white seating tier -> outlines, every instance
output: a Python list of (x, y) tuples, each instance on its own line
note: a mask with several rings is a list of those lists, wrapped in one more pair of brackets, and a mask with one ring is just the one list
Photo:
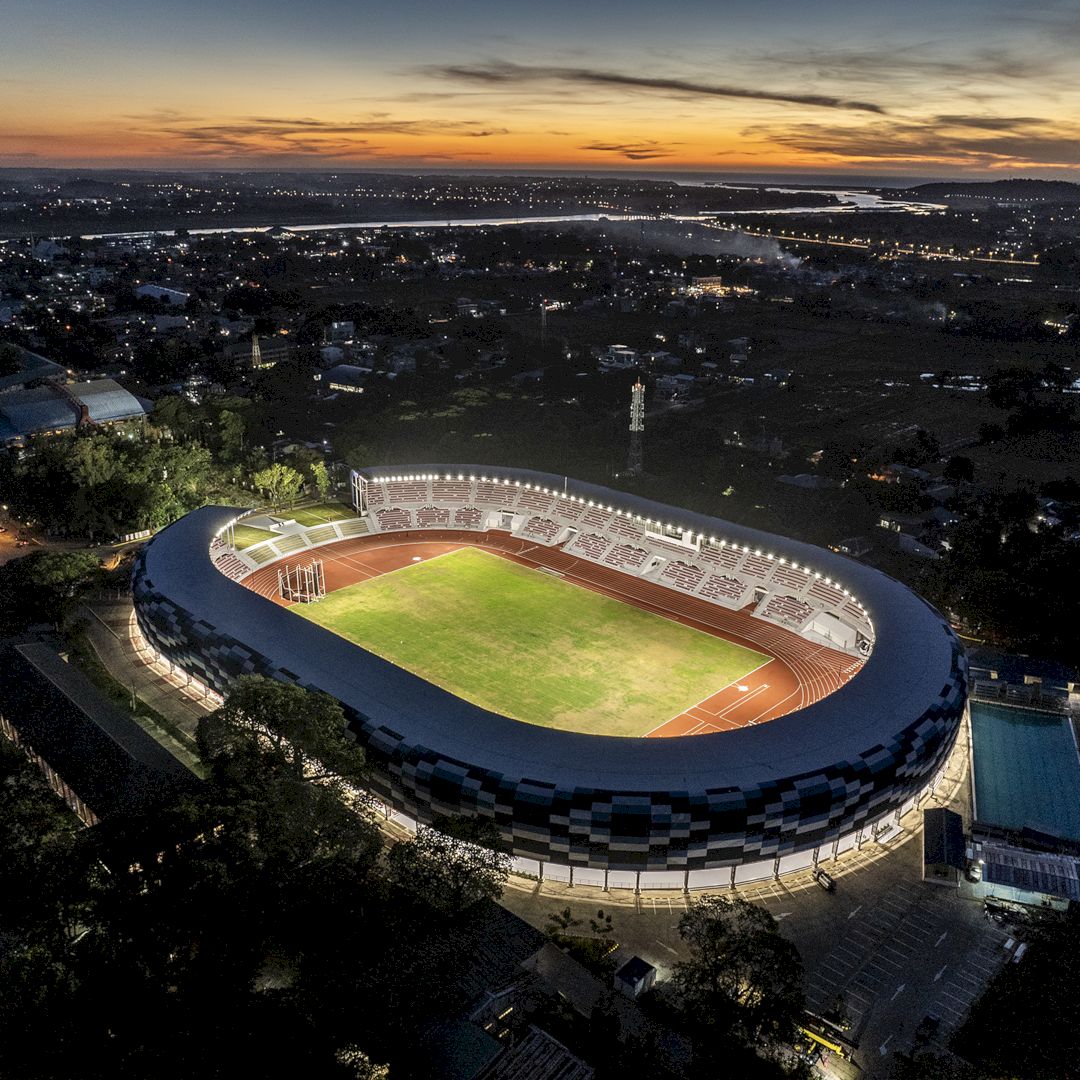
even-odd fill
[(494, 480), (459, 480), (455, 478), (370, 481), (367, 485), (368, 520), (381, 532), (440, 527), (483, 529), (488, 511), (496, 510), (514, 514), (514, 535), (551, 547), (570, 527), (575, 533), (563, 546), (568, 554), (633, 574), (647, 572), (664, 586), (731, 608), (753, 602), (755, 589), (766, 589), (766, 599), (757, 605), (757, 616), (790, 628), (802, 628), (816, 611), (831, 611), (869, 637), (873, 632), (865, 612), (839, 586), (813, 574), (812, 570), (731, 544), (702, 540), (685, 545), (650, 533), (642, 520), (553, 491)]

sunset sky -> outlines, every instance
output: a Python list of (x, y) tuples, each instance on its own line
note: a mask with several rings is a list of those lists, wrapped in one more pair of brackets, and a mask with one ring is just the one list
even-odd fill
[(170, 0), (10, 0), (0, 21), (0, 166), (555, 168), (886, 174), (1080, 176), (1080, 0), (917, 0), (853, 3), (842, 0), (554, 0), (542, 3), (478, 0)]

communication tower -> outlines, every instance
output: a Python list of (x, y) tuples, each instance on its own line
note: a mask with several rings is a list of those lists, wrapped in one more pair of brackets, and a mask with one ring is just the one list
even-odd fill
[(643, 466), (643, 459), (644, 407), (644, 386), (638, 377), (631, 390), (630, 425), (630, 441), (627, 472), (632, 476), (637, 476), (641, 474)]

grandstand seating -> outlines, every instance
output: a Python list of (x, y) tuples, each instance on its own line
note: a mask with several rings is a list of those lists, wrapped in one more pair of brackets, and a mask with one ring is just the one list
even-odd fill
[(522, 489), (518, 498), (517, 505), (520, 509), (546, 512), (550, 511), (555, 501), (553, 497), (536, 490)]
[(694, 592), (701, 583), (705, 575), (705, 571), (701, 567), (682, 561), (672, 561), (667, 564), (660, 576), (661, 581), (688, 592)]
[(233, 580), (238, 580), (251, 572), (251, 568), (230, 551), (226, 550), (214, 560), (215, 567), (227, 577)]
[(483, 511), (474, 506), (467, 506), (456, 509), (454, 515), (454, 524), (459, 527), (471, 529), (479, 529), (483, 518)]
[(274, 559), (280, 557), (280, 552), (268, 541), (245, 549), (244, 556), (257, 564), (261, 565)]
[(773, 568), (773, 561), (762, 556), (747, 554), (744, 559), (741, 568), (742, 573), (760, 580), (767, 580)]
[(810, 579), (810, 575), (801, 570), (796, 570), (789, 566), (780, 565), (775, 567), (773, 574), (773, 581), (789, 589), (799, 591), (804, 588)]
[(711, 574), (700, 588), (698, 595), (705, 599), (716, 600), (724, 599), (734, 601), (740, 601), (750, 587), (736, 578), (721, 575)]
[(581, 517), (584, 507), (581, 503), (575, 502), (560, 498), (556, 502), (554, 509), (554, 513), (558, 516), (570, 521), (576, 521)]
[(560, 530), (560, 525), (548, 518), (543, 518), (535, 516), (530, 518), (522, 531), (521, 535), (549, 544), (553, 543)]
[(603, 560), (605, 564), (620, 569), (635, 569), (641, 566), (649, 556), (646, 549), (623, 543), (617, 543)]
[(723, 548), (706, 545), (702, 548), (701, 555), (702, 559), (715, 564), (726, 569), (733, 569), (739, 565), (741, 558), (740, 552), (728, 547)]
[(342, 537), (351, 537), (370, 533), (370, 524), (366, 518), (361, 517), (353, 519), (347, 519), (336, 523), (336, 528)]
[(614, 535), (628, 539), (637, 540), (641, 540), (644, 536), (644, 531), (624, 517), (615, 516), (608, 526), (608, 530)]
[(826, 583), (820, 580), (815, 580), (809, 591), (809, 595), (832, 605), (843, 605), (847, 599), (840, 587)]
[(768, 600), (760, 614), (765, 618), (769, 618), (794, 627), (800, 627), (810, 618), (814, 610), (811, 605), (787, 595), (779, 594), (773, 594)]
[(375, 515), (381, 532), (394, 531), (412, 528), (411, 512), (401, 508), (395, 507), (377, 511)]
[[(444, 478), (368, 481), (368, 515), (289, 534), (246, 550), (245, 561), (260, 566), (286, 552), (375, 532), (399, 532), (416, 528), (482, 530), (492, 509), (515, 515), (514, 542), (530, 541), (552, 548), (566, 535), (561, 554), (554, 552), (544, 558), (566, 560), (566, 569), (573, 573), (574, 559), (583, 560), (633, 576), (644, 576), (680, 593), (725, 608), (743, 607), (754, 601), (754, 588), (766, 592), (752, 614), (785, 629), (803, 630), (817, 612), (830, 612), (869, 639), (874, 635), (868, 615), (842, 588), (794, 565), (728, 542), (658, 535), (648, 523), (628, 513), (590, 504), (570, 495), (505, 481)], [(213, 557), (227, 548), (223, 540), (214, 540)]]
[(510, 507), (517, 501), (519, 489), (511, 485), (504, 485), (489, 481), (476, 483), (476, 501), (500, 507)]
[(309, 545), (320, 544), (337, 538), (338, 534), (332, 523), (331, 523), (306, 530), (306, 540)]
[(405, 502), (424, 502), (430, 500), (431, 496), (428, 483), (424, 481), (395, 481), (385, 483), (387, 500), (392, 504), (397, 504)]
[(431, 494), (433, 502), (468, 502), (472, 497), (472, 484), (467, 481), (433, 481), (431, 487)]
[(450, 510), (444, 507), (427, 506), (417, 510), (415, 515), (417, 527), (447, 526), (450, 520)]
[(291, 553), (301, 549), (307, 546), (304, 536), (299, 533), (289, 533), (278, 537), (272, 542), (274, 547), (282, 554)]
[(574, 540), (567, 550), (590, 559), (599, 561), (612, 543), (611, 539), (595, 533), (580, 533)]
[(605, 510), (599, 507), (589, 507), (586, 511), (582, 519), (582, 524), (588, 526), (596, 528), (603, 528), (610, 522), (614, 515), (612, 511)]

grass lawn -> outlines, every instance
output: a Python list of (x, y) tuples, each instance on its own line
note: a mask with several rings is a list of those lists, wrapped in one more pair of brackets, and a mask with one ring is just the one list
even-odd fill
[(320, 602), (290, 609), (477, 705), (528, 722), (559, 729), (638, 737), (768, 661), (768, 657), (475, 548), (464, 548), (334, 592)]
[(355, 517), (356, 513), (352, 507), (341, 503), (334, 502), (320, 504), (287, 511), (281, 511), (277, 516), (294, 519), (301, 525), (305, 527), (311, 527), (333, 521), (341, 520)]
[(242, 524), (235, 524), (234, 529), (234, 540), (236, 549), (241, 550), (273, 538), (276, 534), (269, 531)]

